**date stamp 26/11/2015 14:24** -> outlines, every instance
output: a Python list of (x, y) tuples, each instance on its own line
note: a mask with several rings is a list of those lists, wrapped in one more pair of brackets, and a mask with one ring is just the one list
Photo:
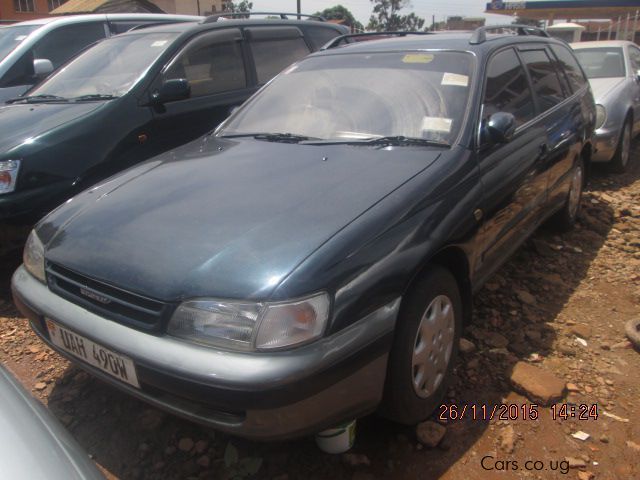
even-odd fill
[(589, 404), (558, 403), (545, 408), (533, 403), (515, 404), (486, 404), (480, 403), (459, 405), (455, 404), (441, 404), (438, 409), (438, 420), (443, 421), (476, 420), (481, 421), (502, 420), (512, 421), (519, 420), (539, 420), (542, 412), (547, 411), (552, 420), (564, 421), (572, 419), (577, 420), (598, 420), (598, 407), (597, 403)]

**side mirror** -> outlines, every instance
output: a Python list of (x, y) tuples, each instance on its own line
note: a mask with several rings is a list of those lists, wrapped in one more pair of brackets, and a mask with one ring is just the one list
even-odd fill
[(33, 59), (33, 65), (34, 75), (37, 77), (45, 77), (49, 75), (54, 69), (52, 62), (48, 59)]
[(180, 78), (182, 79), (171, 79), (164, 82), (158, 91), (152, 95), (153, 102), (157, 104), (162, 104), (174, 101), (183, 100), (189, 98), (191, 92), (189, 83), (186, 79)]
[(501, 112), (497, 112), (489, 117), (485, 127), (488, 137), (490, 141), (497, 144), (508, 143), (512, 138), (516, 129), (516, 122), (515, 118), (511, 113)]

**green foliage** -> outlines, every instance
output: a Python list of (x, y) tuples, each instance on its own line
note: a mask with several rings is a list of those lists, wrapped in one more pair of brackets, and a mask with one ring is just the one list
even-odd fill
[(320, 12), (316, 12), (315, 14), (323, 17), (328, 20), (332, 20), (336, 19), (341, 20), (345, 20), (345, 24), (348, 26), (352, 26), (358, 33), (364, 31), (364, 26), (360, 22), (356, 20), (352, 13), (345, 7), (341, 5), (335, 5), (335, 6), (327, 8)]
[(400, 15), (400, 10), (411, 5), (409, 0), (369, 0), (374, 4), (373, 13), (370, 18), (367, 30), (374, 31), (415, 31), (423, 29), (425, 20), (417, 16), (413, 13), (406, 15)]
[(235, 2), (227, 2), (227, 11), (234, 13), (239, 12), (251, 12), (253, 7), (253, 3), (246, 0), (243, 0), (237, 3)]

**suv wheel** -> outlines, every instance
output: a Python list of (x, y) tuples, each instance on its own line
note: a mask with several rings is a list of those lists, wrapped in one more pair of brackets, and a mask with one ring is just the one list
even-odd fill
[(458, 346), (462, 325), (462, 302), (456, 280), (448, 270), (435, 265), (409, 292), (397, 321), (393, 347), (390, 354), (383, 414), (393, 420), (406, 424), (415, 424), (427, 418), (443, 399), (447, 389), (451, 373), (458, 351)]

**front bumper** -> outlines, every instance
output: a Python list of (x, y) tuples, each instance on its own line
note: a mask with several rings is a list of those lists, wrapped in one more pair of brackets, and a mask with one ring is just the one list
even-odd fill
[(611, 161), (615, 153), (620, 135), (620, 127), (616, 128), (603, 128), (598, 129), (595, 133), (595, 149), (591, 159), (594, 162), (607, 162)]
[(48, 212), (63, 202), (66, 198), (70, 198), (73, 194), (73, 184), (71, 180), (64, 180), (48, 184), (41, 187), (24, 190), (17, 190), (13, 192), (0, 195), (0, 221), (15, 224), (26, 224), (33, 225)]
[[(29, 320), (32, 328), (48, 345), (90, 373), (139, 398), (171, 413), (216, 429), (251, 439), (270, 440), (289, 438), (312, 434), (339, 423), (374, 411), (382, 398), (389, 349), (400, 302), (399, 298), (380, 308), (341, 331), (311, 344), (287, 351), (268, 353), (222, 351), (185, 342), (166, 335), (158, 336), (138, 331), (103, 318), (54, 294), (21, 266), (12, 277), (12, 290), (16, 306)], [(134, 360), (141, 389), (136, 389), (113, 378), (56, 348), (50, 341), (44, 321), (46, 316), (68, 328)]]

